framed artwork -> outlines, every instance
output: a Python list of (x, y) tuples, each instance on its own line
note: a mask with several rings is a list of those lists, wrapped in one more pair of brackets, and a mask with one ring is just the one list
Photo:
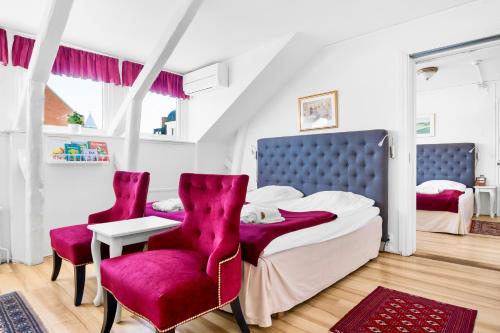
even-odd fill
[(324, 93), (298, 98), (299, 118), (299, 125), (300, 131), (304, 131), (331, 128), (338, 128), (338, 91), (332, 91)]
[(421, 115), (417, 115), (416, 118), (416, 136), (419, 137), (431, 137), (435, 136), (435, 114), (425, 114)]

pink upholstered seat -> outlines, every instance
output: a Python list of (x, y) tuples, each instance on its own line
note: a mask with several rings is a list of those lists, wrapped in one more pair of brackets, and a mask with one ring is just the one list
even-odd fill
[(93, 262), (90, 247), (92, 237), (92, 233), (87, 228), (87, 224), (80, 224), (51, 230), (50, 233), (51, 244), (54, 251), (62, 258), (66, 259), (74, 265), (81, 265), (91, 263)]
[[(52, 278), (53, 282), (56, 279), (60, 269), (61, 262), (61, 258), (65, 259), (75, 266), (75, 305), (80, 305), (83, 292), (83, 286), (85, 274), (85, 265), (92, 262), (91, 248), (92, 232), (87, 229), (87, 223), (50, 230), (51, 245), (53, 249), (54, 264)], [(105, 211), (93, 214), (88, 217), (89, 224), (115, 221), (142, 217), (144, 213), (149, 185), (149, 173), (144, 173), (117, 171), (114, 176), (113, 184), (116, 200), (113, 207)], [(144, 244), (135, 244), (124, 248), (124, 253), (130, 253), (142, 250)], [(102, 253), (103, 257), (107, 257), (109, 250), (107, 246), (103, 246)]]
[(127, 308), (150, 321), (158, 331), (173, 330), (178, 325), (231, 302), (242, 331), (248, 332), (237, 298), (241, 285), (241, 255), (239, 241), (240, 212), (245, 199), (248, 176), (234, 176), (183, 174), (180, 181), (179, 194), (186, 211), (184, 222), (178, 227), (150, 238), (147, 252), (137, 253), (106, 260), (101, 263), (101, 281), (105, 289), (106, 309), (102, 332), (110, 332), (116, 307), (116, 299)]

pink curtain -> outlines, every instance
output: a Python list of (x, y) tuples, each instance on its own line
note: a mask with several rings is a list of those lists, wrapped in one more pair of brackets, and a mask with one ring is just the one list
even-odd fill
[(4, 29), (0, 29), (0, 63), (4, 65), (4, 66), (8, 64), (8, 50), (7, 35), (5, 30)]
[[(117, 85), (121, 84), (119, 69), (119, 63), (118, 59), (93, 53), (62, 46), (60, 46), (52, 68), (52, 73), (58, 75), (63, 75), (77, 78), (90, 79), (100, 82), (111, 83)], [(29, 63), (33, 49), (35, 40), (15, 35), (12, 51), (13, 65), (28, 68)]]
[[(177, 98), (186, 99), (190, 97), (184, 93), (183, 88), (183, 76), (175, 74), (164, 71), (162, 71), (158, 76), (152, 85), (150, 91), (164, 95), (166, 95)], [(138, 76), (143, 67), (143, 65), (127, 61), (123, 61), (122, 66), (122, 82), (123, 86), (132, 86), (134, 82)]]
[(15, 66), (19, 66), (27, 69), (29, 64), (34, 45), (34, 40), (16, 35), (15, 34), (12, 49), (12, 64)]

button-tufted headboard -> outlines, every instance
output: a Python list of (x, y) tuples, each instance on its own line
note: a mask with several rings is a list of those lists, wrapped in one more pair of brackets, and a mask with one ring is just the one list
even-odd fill
[(473, 187), (475, 180), (475, 153), (471, 150), (475, 147), (475, 143), (448, 143), (446, 144), (423, 144), (417, 145), (417, 185), (429, 180), (450, 180), (459, 182), (464, 184), (468, 187)]
[(375, 205), (379, 207), (383, 221), (383, 241), (388, 240), (387, 218), (388, 198), (388, 152), (387, 139), (381, 147), (377, 145), (387, 134), (387, 130), (361, 131), (259, 139), (258, 144), (258, 187), (269, 185), (287, 185), (292, 186), (307, 195), (320, 191), (335, 190), (354, 192), (375, 200)]

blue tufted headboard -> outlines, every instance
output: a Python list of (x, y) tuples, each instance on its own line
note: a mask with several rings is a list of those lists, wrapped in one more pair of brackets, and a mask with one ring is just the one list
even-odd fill
[(475, 147), (475, 143), (448, 143), (446, 144), (423, 144), (417, 145), (417, 185), (429, 180), (450, 180), (459, 182), (464, 184), (468, 187), (473, 187), (475, 180), (475, 153), (470, 151)]
[(258, 144), (258, 167), (257, 184), (259, 188), (268, 185), (287, 185), (292, 186), (307, 195), (320, 191), (335, 190), (354, 192), (375, 200), (375, 205), (380, 208), (380, 214), (383, 220), (383, 240), (388, 241), (388, 150), (387, 139), (381, 147), (377, 145), (387, 134), (386, 130), (360, 131), (259, 139)]

